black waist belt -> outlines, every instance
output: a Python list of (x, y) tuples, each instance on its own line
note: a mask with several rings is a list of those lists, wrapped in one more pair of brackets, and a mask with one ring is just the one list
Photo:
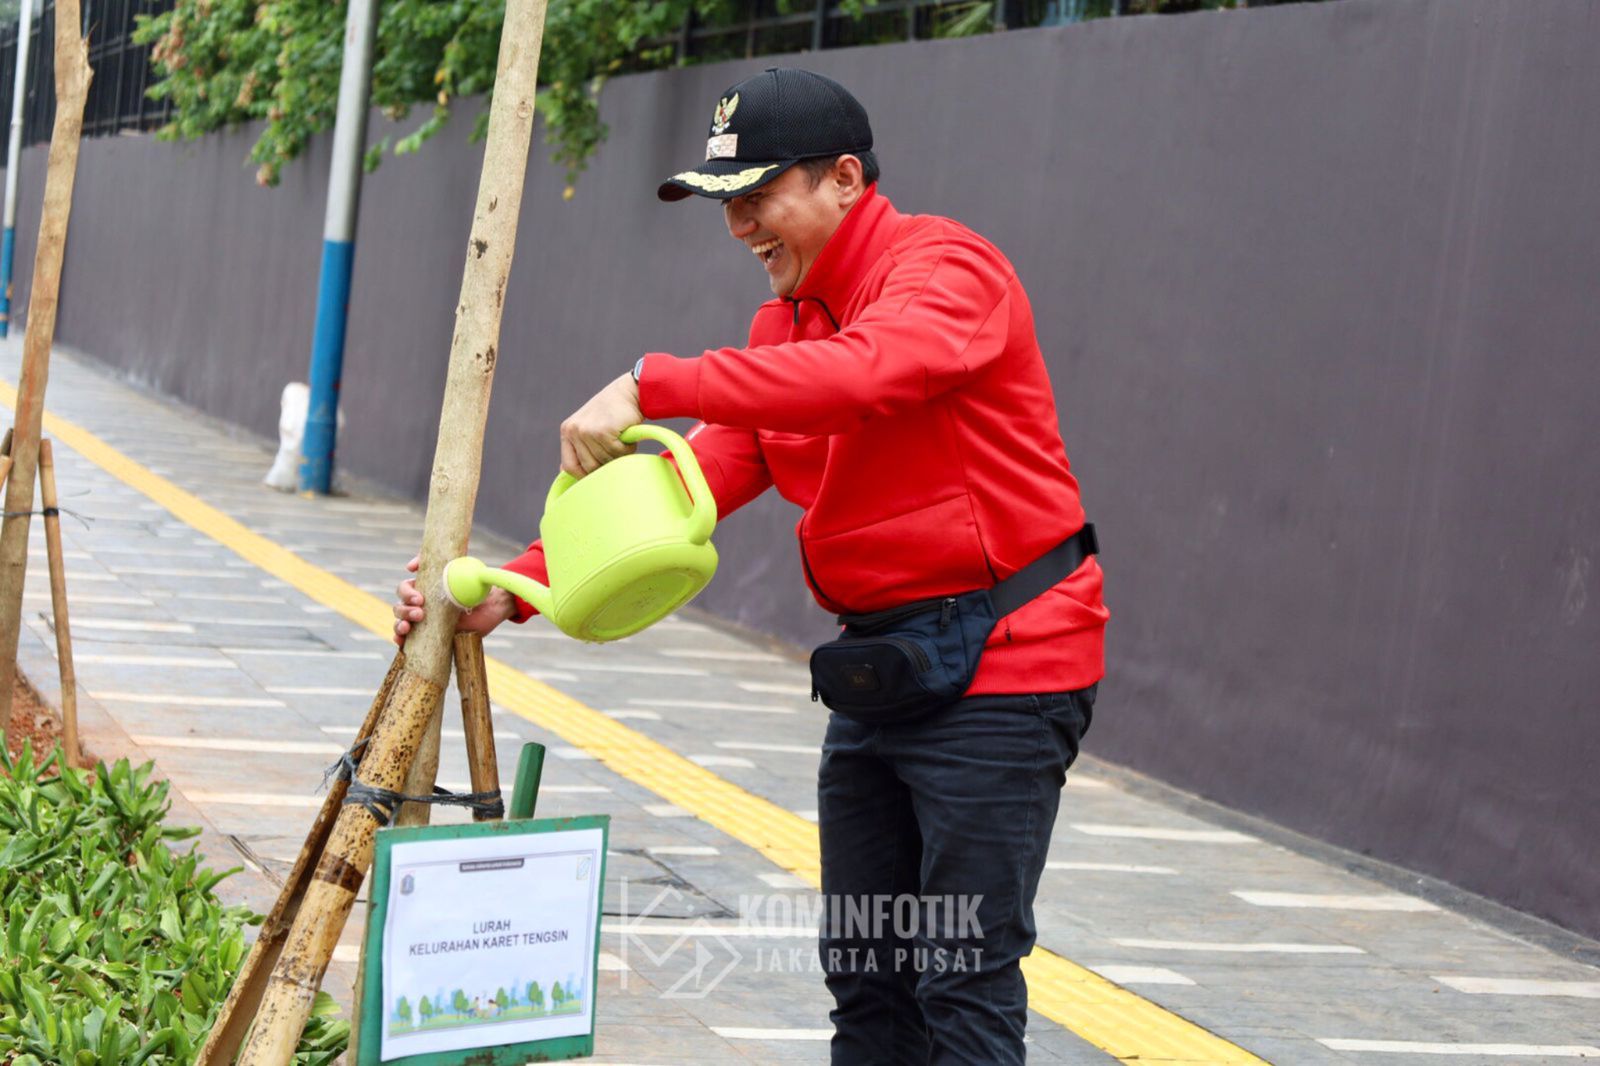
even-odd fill
[(1099, 548), (1093, 523), (1086, 523), (1079, 531), (1010, 577), (989, 589), (997, 617), (1003, 617), (1036, 598), (1059, 583), (1079, 568), (1090, 555), (1098, 554)]
[[(1086, 523), (1079, 531), (1009, 577), (986, 590), (993, 605), (995, 618), (1004, 617), (1058, 584), (1082, 565), (1090, 555), (1098, 554), (1099, 548), (1093, 523)], [(887, 623), (937, 608), (951, 597), (934, 597), (867, 614), (838, 615), (839, 624), (870, 630), (878, 628)]]
[(981, 654), (998, 620), (1057, 585), (1099, 550), (1093, 525), (1089, 524), (1008, 578), (989, 588), (920, 601), (868, 615), (841, 615), (838, 620), (845, 628), (838, 638), (817, 648), (810, 659), (814, 696), (835, 711), (871, 725), (905, 722), (960, 698), (972, 684)]

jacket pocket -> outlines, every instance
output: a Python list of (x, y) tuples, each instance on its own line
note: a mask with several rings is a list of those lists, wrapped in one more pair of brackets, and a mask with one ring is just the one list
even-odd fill
[(803, 547), (815, 590), (823, 593), (836, 607), (849, 612), (871, 612), (921, 599), (985, 588), (993, 583), (965, 492), (946, 500), (845, 531), (821, 537), (803, 533)]

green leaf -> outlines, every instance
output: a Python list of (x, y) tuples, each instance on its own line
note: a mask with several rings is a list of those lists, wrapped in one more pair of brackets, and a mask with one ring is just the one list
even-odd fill
[(41, 983), (38, 978), (31, 974), (22, 974), (21, 978), (22, 996), (27, 1008), (30, 1012), (42, 1017), (50, 1013), (47, 1004), (45, 991), (40, 988)]
[(159, 926), (161, 932), (169, 941), (178, 942), (182, 940), (182, 932), (179, 913), (170, 900), (161, 908)]
[(12, 903), (8, 916), (6, 931), (6, 944), (9, 956), (16, 958), (22, 955), (22, 935), (26, 921), (21, 902)]
[(224, 970), (230, 972), (238, 969), (245, 955), (245, 945), (242, 937), (234, 937), (222, 945), (219, 956), (221, 965)]
[(184, 976), (180, 986), (180, 997), (185, 1007), (194, 1012), (203, 1012), (212, 999), (210, 992), (203, 979), (196, 973), (192, 971)]
[(171, 1045), (177, 1036), (177, 1031), (171, 1027), (166, 1027), (156, 1031), (129, 1061), (129, 1066), (140, 1066), (157, 1052)]
[(82, 1029), (83, 1044), (88, 1045), (98, 1045), (101, 1041), (105, 1023), (106, 1014), (102, 1008), (97, 1007), (89, 1011), (83, 1020)]
[[(0, 871), (0, 1063), (60, 1066), (126, 1066), (129, 1062), (191, 1062), (246, 956), (245, 929), (263, 918), (242, 907), (222, 907), (213, 890), (231, 872), (206, 869), (195, 854), (175, 855), (167, 843), (194, 830), (164, 825), (168, 786), (152, 779), (152, 767), (123, 763), (98, 769), (94, 782), (66, 774), (54, 751), (35, 765), (30, 755), (9, 761), (16, 774), (0, 780)], [(298, 1062), (330, 1063), (348, 1041), (344, 1021), (320, 1016), (308, 1024)], [(211, 0), (221, 19), (230, 9), (251, 10), (249, 0)]]
[(106, 957), (113, 962), (122, 962), (126, 957), (124, 941), (116, 916), (112, 916), (111, 920), (105, 926), (102, 944)]
[(52, 956), (58, 956), (64, 953), (74, 941), (72, 923), (68, 918), (62, 918), (52, 925), (46, 944)]

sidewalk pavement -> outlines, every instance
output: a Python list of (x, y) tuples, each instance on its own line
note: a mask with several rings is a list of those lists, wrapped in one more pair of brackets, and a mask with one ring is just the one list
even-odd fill
[[(109, 377), (88, 360), (55, 356), (48, 403), (63, 505), (88, 521), (63, 520), (84, 742), (97, 756), (151, 759), (173, 784), (174, 818), (203, 827), (199, 845), (215, 866), (246, 869), (222, 884), (230, 899), (268, 910), (319, 805), (322, 771), (348, 744), (390, 660), (382, 609), (420, 540), (421, 509), (371, 492), (323, 500), (280, 495), (260, 486), (274, 447)], [(1381, 1063), (1421, 1054), (1459, 1062), (1553, 1062), (1600, 1055), (1600, 948), (1453, 893), (1440, 903), (1361, 876), (1362, 860), (1201, 804), (1095, 759), (1089, 754), (1070, 775), (1037, 907), (1040, 950), (1030, 962), (1030, 1062), (1124, 1061)], [(815, 894), (815, 774), (825, 714), (811, 702), (804, 658), (688, 610), (617, 646), (581, 646), (538, 619), (488, 637), (499, 759), (507, 790), (523, 741), (549, 747), (539, 815), (609, 814), (612, 820), (598, 1004), (597, 1063), (827, 1062), (828, 1009), (811, 930), (792, 921)], [(32, 535), (19, 664), (48, 700), (58, 696), (41, 530)], [(447, 697), (440, 782), (465, 791), (468, 777), (454, 692)], [(365, 910), (357, 905), (324, 986), (347, 1003)], [(11, 404), (20, 360), (20, 338), (0, 344), (0, 399)], [(473, 552), (493, 561), (521, 545), (476, 533)], [(1102, 714), (1137, 714), (1105, 691)], [(436, 822), (466, 821), (465, 811), (442, 808)]]

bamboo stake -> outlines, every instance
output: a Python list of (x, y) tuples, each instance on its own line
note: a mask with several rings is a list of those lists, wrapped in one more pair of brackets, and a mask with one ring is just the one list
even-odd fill
[[(480, 635), (461, 633), (454, 638), (455, 676), (461, 699), (464, 729), (472, 792), (480, 793), (499, 789), (499, 775), (486, 673), (486, 664)], [(474, 812), (474, 821), (494, 820), (490, 815)]]
[[(442, 707), (434, 715), (413, 759), (403, 791), (408, 795), (430, 795), (436, 784), (441, 751)], [(395, 818), (396, 826), (416, 826), (430, 824), (432, 805), (419, 803), (404, 803)], [(454, 658), (458, 691), (462, 684), (460, 642), (466, 634), (457, 634), (455, 638)], [(469, 760), (471, 752), (469, 737)]]
[(15, 413), (12, 475), (6, 485), (4, 512), (17, 516), (5, 518), (0, 529), (0, 744), (4, 743), (11, 710), (31, 514), (33, 510), (41, 425), (50, 350), (53, 343), (66, 238), (78, 158), (84, 108), (92, 72), (88, 63), (86, 41), (77, 35), (81, 20), (79, 0), (59, 0), (55, 9), (56, 25), (54, 49), (56, 103), (36, 257), (33, 272), (23, 358)]
[[(321, 859), (329, 835), (341, 809), (348, 787), (348, 781), (333, 781), (294, 865), (241, 970), (196, 1061), (197, 1066), (225, 1066), (232, 1062), (244, 1040), (303, 899), (312, 873)], [(355, 744), (367, 739), (373, 734), (405, 663), (404, 652), (397, 652), (356, 736)]]
[[(421, 739), (410, 765), (402, 791), (408, 795), (430, 795), (436, 784), (441, 745), (442, 707), (435, 710)], [(430, 824), (431, 805), (423, 803), (403, 803), (397, 813), (394, 824), (398, 826), (417, 826)]]
[(75, 667), (73, 661), (62, 539), (51, 440), (45, 439), (40, 441), (39, 462), (39, 475), (60, 682), (64, 748), (69, 765), (81, 768), (83, 761), (78, 732)]
[[(466, 747), (472, 792), (479, 793), (499, 788), (499, 773), (493, 733), (485, 660), (481, 635), (458, 632), (454, 638), (454, 674), (461, 699)], [(346, 1057), (349, 1062), (359, 1062), (362, 1036), (363, 997), (365, 993), (367, 958), (363, 936), (353, 992), (350, 1036)], [(406, 790), (411, 795), (422, 794), (413, 790), (417, 776), (414, 765)], [(488, 815), (474, 812), (474, 821), (494, 820)], [(427, 812), (428, 805), (408, 805), (418, 807)], [(434, 717), (436, 725), (443, 718), (441, 714)], [(425, 788), (432, 788), (432, 774)]]
[[(419, 581), (430, 592), (430, 611), (407, 640), (407, 661), (358, 771), (362, 784), (398, 790), (439, 707), (450, 670), (452, 641), (459, 613), (441, 593), (443, 564), (466, 550), (481, 465), (482, 442), (532, 131), (537, 69), (547, 0), (509, 0), (505, 12), (485, 154), (458, 306), (424, 530)], [(240, 1062), (246, 1066), (288, 1066), (356, 893), (371, 863), (377, 822), (367, 809), (349, 805), (341, 811), (268, 986)]]

